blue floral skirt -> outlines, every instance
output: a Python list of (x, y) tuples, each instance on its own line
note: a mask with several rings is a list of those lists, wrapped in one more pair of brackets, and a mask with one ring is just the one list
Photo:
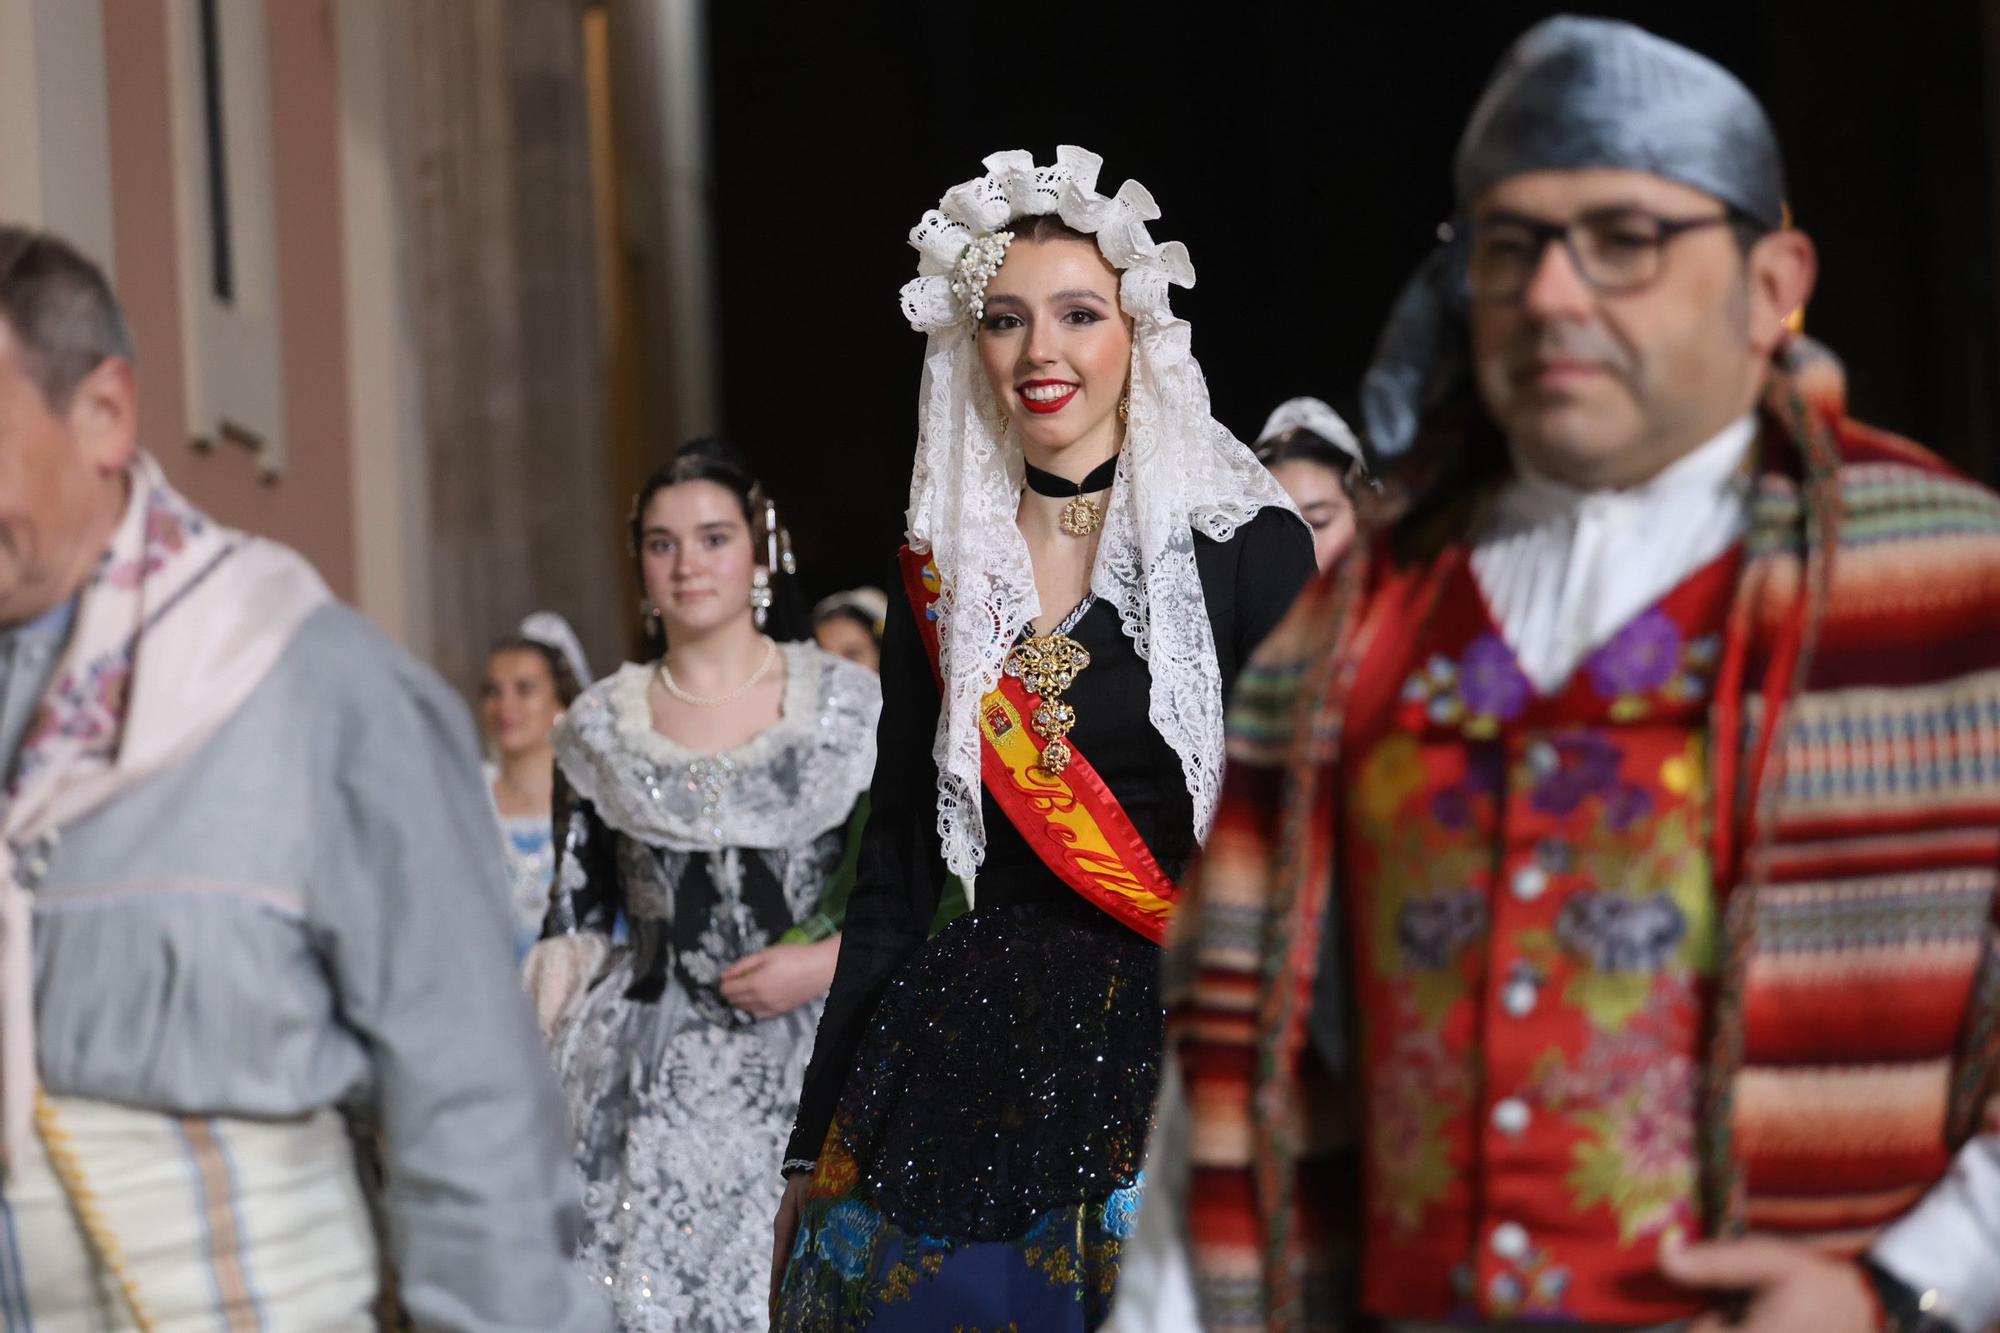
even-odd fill
[[(1087, 1333), (1107, 1319), (1125, 1243), (1133, 1231), (1143, 1180), (1100, 1199), (1045, 1212), (1017, 1240), (965, 1241), (911, 1234), (886, 1219), (876, 1206), (852, 1192), (853, 1163), (822, 1159), (806, 1204), (786, 1273), (772, 1333), (823, 1333), (852, 1330), (874, 1333), (1003, 1333)], [(842, 1177), (851, 1182), (848, 1191), (837, 1188)]]

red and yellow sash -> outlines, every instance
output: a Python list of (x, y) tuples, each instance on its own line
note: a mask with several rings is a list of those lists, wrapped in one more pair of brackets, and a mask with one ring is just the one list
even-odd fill
[[(1158, 864), (1114, 795), (1071, 737), (1072, 759), (1059, 777), (1049, 774), (1040, 764), (1044, 743), (1027, 722), (1042, 701), (1018, 679), (1002, 674), (997, 688), (982, 697), (979, 710), (983, 781), (996, 802), (1037, 855), (1059, 879), (1107, 914), (1157, 944), (1162, 940), (1180, 891)], [(934, 561), (905, 547), (900, 556), (906, 591), (935, 674), (940, 674), (940, 640), (934, 608), (942, 584)]]

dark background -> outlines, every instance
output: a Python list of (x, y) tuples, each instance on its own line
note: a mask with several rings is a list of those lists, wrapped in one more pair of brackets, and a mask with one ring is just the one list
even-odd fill
[[(895, 297), (916, 263), (904, 239), (923, 212), (995, 150), (1026, 147), (1044, 162), (1065, 141), (1103, 155), (1100, 191), (1136, 177), (1161, 204), (1154, 239), (1186, 242), (1200, 281), (1173, 301), (1189, 320), (1219, 418), (1247, 441), (1278, 402), (1301, 393), (1325, 397), (1346, 415), (1388, 302), (1450, 211), (1449, 158), (1464, 119), (1500, 52), (1528, 24), (1563, 7), (1520, 3), (1237, 3), (713, 5), (709, 12), (725, 430), (751, 453), (785, 512), (812, 594), (886, 577), (907, 500), (922, 340), (902, 319)], [(1729, 4), (1631, 4), (1600, 9), (1697, 48), (1737, 72), (1767, 105), (1786, 153), (1794, 215), (1819, 243), (1823, 272), (1806, 324), (1847, 362), (1855, 415), (1922, 440), (1986, 481), (1997, 481), (1994, 150), (1988, 7), (1977, 0), (1853, 4), (1744, 0)]]

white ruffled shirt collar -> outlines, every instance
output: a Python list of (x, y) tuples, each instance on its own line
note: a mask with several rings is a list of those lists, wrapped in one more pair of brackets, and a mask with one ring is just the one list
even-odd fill
[(1622, 490), (1581, 490), (1536, 472), (1514, 453), (1514, 475), (1480, 524), (1471, 558), (1472, 569), (1503, 634), (1531, 682), (1545, 696), (1560, 691), (1586, 656), (1639, 614), (1742, 539), (1749, 519), (1740, 470), (1757, 434), (1754, 414), (1747, 414), (1644, 484)]

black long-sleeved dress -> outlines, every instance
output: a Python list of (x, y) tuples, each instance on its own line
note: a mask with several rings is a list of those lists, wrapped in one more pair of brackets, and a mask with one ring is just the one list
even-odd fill
[[(982, 797), (986, 847), (971, 911), (925, 943), (946, 877), (937, 825), (937, 769), (932, 757), (940, 695), (908, 603), (893, 597), (881, 663), (884, 700), (870, 818), (840, 954), (787, 1156), (817, 1164), (776, 1327), (804, 1329), (981, 1326), (1063, 1327), (1043, 1321), (1064, 1309), (1088, 1328), (1103, 1318), (1136, 1188), (1162, 1041), (1157, 947), (1084, 900), (1044, 865), (989, 795)], [(1165, 873), (1179, 879), (1196, 849), (1192, 806), (1179, 757), (1148, 721), (1151, 676), (1110, 604), (1093, 602), (1068, 632), (1092, 659), (1064, 696), (1078, 717), (1069, 739), (1100, 773)], [(1293, 514), (1267, 508), (1222, 543), (1196, 536), (1196, 559), (1226, 698), (1243, 660), (1276, 623), (1314, 570), (1310, 534)]]

